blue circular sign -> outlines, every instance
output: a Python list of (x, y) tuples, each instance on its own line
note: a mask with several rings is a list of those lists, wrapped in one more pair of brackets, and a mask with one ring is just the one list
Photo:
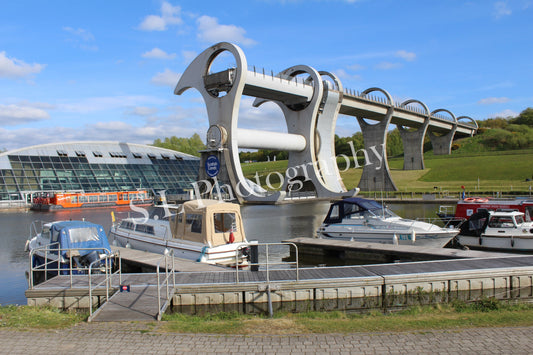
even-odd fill
[(217, 176), (220, 170), (220, 162), (216, 155), (211, 155), (209, 156), (208, 156), (205, 162), (205, 169), (208, 176), (213, 177)]

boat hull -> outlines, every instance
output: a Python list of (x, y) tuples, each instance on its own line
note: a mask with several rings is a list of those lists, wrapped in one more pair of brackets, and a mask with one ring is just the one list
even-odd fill
[(447, 232), (412, 233), (408, 231), (390, 231), (360, 232), (350, 232), (345, 230), (339, 231), (325, 229), (317, 234), (319, 237), (343, 240), (347, 240), (363, 242), (386, 244), (409, 245), (413, 245), (422, 247), (441, 248), (445, 246), (454, 238), (458, 231), (451, 230)]
[(480, 237), (474, 236), (457, 235), (457, 239), (460, 244), (471, 249), (484, 250), (514, 251), (517, 252), (533, 252), (533, 236), (499, 236), (481, 235)]
[[(223, 245), (215, 247), (208, 247), (200, 243), (190, 242), (182, 240), (157, 238), (153, 236), (146, 236), (124, 232), (119, 229), (112, 229), (110, 232), (114, 245), (158, 254), (162, 254), (169, 250), (173, 250), (174, 256), (181, 258), (210, 264), (231, 265), (235, 265), (236, 257), (236, 250), (240, 248), (246, 248), (248, 243), (236, 243)], [(240, 253), (238, 257), (238, 262), (240, 266), (245, 266), (249, 263), (246, 255)]]

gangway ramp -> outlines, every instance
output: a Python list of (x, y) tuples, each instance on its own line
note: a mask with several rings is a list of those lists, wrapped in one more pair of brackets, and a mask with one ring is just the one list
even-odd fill
[[(88, 320), (94, 322), (121, 321), (143, 321), (156, 320), (159, 313), (157, 285), (134, 285), (129, 287), (129, 292), (124, 292), (118, 291), (94, 313)], [(168, 301), (164, 295), (163, 295), (164, 302)]]

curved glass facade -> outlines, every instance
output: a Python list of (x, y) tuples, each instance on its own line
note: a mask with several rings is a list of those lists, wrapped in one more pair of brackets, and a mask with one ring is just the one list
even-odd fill
[(33, 192), (52, 191), (82, 191), (87, 192), (118, 191), (142, 189), (157, 191), (165, 190), (169, 193), (181, 193), (185, 190), (190, 190), (198, 175), (199, 158), (178, 152), (149, 146), (123, 143), (101, 142), (86, 143), (81, 142), (52, 145), (36, 146), (0, 154), (0, 200), (26, 200)]

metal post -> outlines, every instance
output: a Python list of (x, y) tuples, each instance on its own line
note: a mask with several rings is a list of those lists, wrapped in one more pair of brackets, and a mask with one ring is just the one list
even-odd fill
[(273, 318), (273, 309), (271, 295), (271, 291), (270, 284), (267, 284), (267, 290), (268, 306), (270, 318)]
[(250, 245), (250, 259), (251, 265), (250, 270), (254, 272), (259, 270), (259, 266), (258, 261), (259, 263), (258, 252), (258, 245), (256, 244), (252, 244), (254, 245)]

